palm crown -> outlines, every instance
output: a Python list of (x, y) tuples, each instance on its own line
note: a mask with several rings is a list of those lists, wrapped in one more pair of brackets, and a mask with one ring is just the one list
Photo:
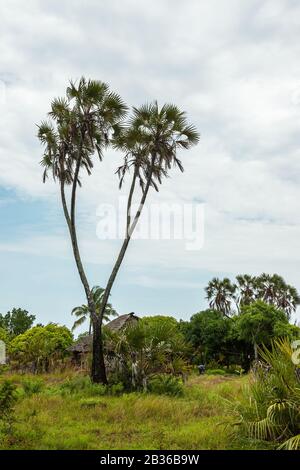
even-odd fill
[(169, 104), (165, 104), (160, 110), (156, 102), (133, 109), (133, 114), (127, 127), (122, 130), (114, 141), (114, 146), (125, 151), (125, 157), (124, 164), (118, 168), (117, 172), (120, 178), (120, 187), (122, 184), (126, 173), (133, 166), (143, 190), (146, 182), (150, 177), (150, 185), (158, 190), (158, 183), (161, 183), (163, 176), (168, 176), (168, 171), (173, 165), (178, 167), (183, 172), (183, 167), (181, 162), (177, 156), (177, 149), (187, 149), (199, 142), (199, 135), (195, 127), (187, 123), (186, 114), (178, 109), (175, 105)]
[[(73, 330), (84, 323), (90, 316), (90, 311), (88, 305), (83, 304), (83, 305), (74, 308), (71, 313), (77, 317), (77, 319), (74, 323), (72, 329)], [(100, 311), (102, 304), (103, 297), (104, 293), (104, 289), (98, 286), (94, 286), (91, 291), (96, 309), (97, 315)], [(117, 312), (113, 308), (111, 304), (107, 303), (106, 305), (103, 320), (108, 321), (111, 316), (118, 316)]]
[(236, 287), (227, 277), (222, 280), (217, 278), (213, 278), (205, 289), (209, 303), (210, 308), (217, 310), (221, 312), (226, 316), (230, 315), (232, 302), (235, 298)]
[[(45, 168), (43, 180), (47, 178), (50, 169), (54, 179), (58, 178), (68, 184), (72, 183), (75, 173), (76, 162), (80, 168), (84, 168), (89, 175), (93, 165), (92, 157), (94, 153), (98, 153), (99, 158), (102, 159), (102, 153), (104, 148), (109, 142), (112, 133), (118, 132), (118, 127), (126, 114), (127, 108), (119, 96), (111, 92), (106, 84), (100, 81), (86, 80), (83, 76), (77, 86), (72, 81), (67, 89), (65, 98), (53, 99), (49, 116), (50, 120), (42, 122), (38, 131), (38, 137), (45, 147), (44, 157), (41, 163)], [(76, 174), (77, 181), (80, 185), (80, 180)]]

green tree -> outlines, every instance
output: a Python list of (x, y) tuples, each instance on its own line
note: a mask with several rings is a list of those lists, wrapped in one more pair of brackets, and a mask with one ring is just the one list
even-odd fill
[(65, 356), (67, 348), (72, 344), (73, 338), (72, 334), (68, 328), (64, 326), (60, 326), (56, 324), (51, 323), (43, 327), (36, 326), (22, 334), (15, 337), (9, 344), (9, 354), (11, 359), (21, 365), (26, 365), (33, 364), (35, 371), (39, 370), (43, 370), (47, 371), (51, 365)]
[[(121, 121), (125, 116), (127, 108), (119, 96), (111, 92), (105, 83), (98, 81), (81, 78), (77, 85), (71, 82), (67, 89), (65, 98), (54, 99), (52, 103), (48, 121), (42, 123), (39, 127), (38, 136), (45, 149), (43, 158), (41, 163), (44, 167), (44, 182), (49, 173), (59, 182), (62, 206), (69, 232), (76, 266), (84, 289), (93, 324), (93, 352), (91, 376), (94, 382), (107, 383), (103, 353), (102, 330), (102, 321), (97, 314), (92, 293), (82, 261), (77, 240), (76, 212), (77, 190), (81, 185), (82, 171), (86, 171), (88, 175), (93, 171), (95, 154), (102, 160), (104, 150), (110, 142), (112, 135), (117, 132)], [(67, 185), (71, 187), (70, 192), (66, 192)], [(68, 204), (67, 198), (68, 194), (70, 199)]]
[(0, 340), (4, 342), (7, 345), (9, 342), (10, 338), (9, 334), (6, 329), (5, 329), (1, 327), (0, 328)]
[(213, 278), (205, 289), (210, 308), (216, 310), (220, 312), (225, 316), (230, 316), (232, 309), (232, 304), (235, 300), (236, 287), (227, 277), (222, 280), (217, 278)]
[(230, 331), (231, 320), (227, 318), (220, 312), (216, 310), (206, 310), (195, 314), (191, 317), (190, 321), (180, 326), (185, 335), (187, 341), (192, 344), (198, 360), (205, 362), (213, 359), (218, 360), (221, 354), (224, 354), (226, 346), (226, 341)]
[[(177, 155), (178, 150), (188, 149), (198, 143), (199, 135), (194, 126), (187, 124), (186, 114), (173, 105), (165, 104), (161, 109), (155, 101), (154, 103), (137, 108), (133, 108), (133, 114), (128, 125), (117, 137), (114, 142), (115, 147), (124, 152), (124, 164), (117, 169), (121, 188), (126, 174), (131, 171), (132, 176), (127, 203), (127, 213), (125, 237), (118, 256), (114, 265), (106, 286), (101, 312), (102, 318), (112, 288), (128, 247), (133, 232), (138, 222), (150, 188), (153, 187), (157, 192), (164, 176), (167, 177), (172, 166), (176, 166), (183, 172), (183, 166)], [(133, 216), (132, 211), (132, 202), (138, 183), (141, 190), (140, 200), (138, 209)]]
[(156, 326), (154, 325), (165, 325), (171, 329), (179, 327), (178, 321), (173, 317), (169, 316), (159, 315), (156, 315), (152, 316), (145, 316), (140, 320), (145, 326), (154, 327)]
[[(73, 323), (72, 331), (84, 323), (88, 318), (89, 322), (89, 336), (92, 331), (92, 323), (90, 311), (88, 305), (82, 305), (74, 308), (71, 313), (77, 317), (77, 320)], [(94, 286), (91, 291), (97, 315), (99, 315), (103, 298), (104, 293), (104, 289), (98, 286)], [(111, 304), (107, 303), (103, 319), (104, 321), (108, 321), (111, 316), (118, 316), (117, 312), (113, 308)]]
[(6, 330), (10, 336), (14, 337), (23, 333), (32, 327), (34, 321), (36, 317), (34, 315), (30, 315), (28, 311), (20, 308), (14, 308), (5, 315), (0, 315), (0, 327)]
[(283, 310), (279, 309), (272, 305), (268, 305), (264, 301), (259, 300), (249, 305), (242, 306), (240, 315), (237, 320), (237, 326), (240, 338), (252, 344), (254, 349), (254, 356), (257, 361), (258, 357), (258, 346), (262, 344), (269, 345), (272, 339), (278, 336), (286, 335), (289, 330), (292, 335), (293, 328), (290, 328), (285, 312)]
[(237, 292), (236, 296), (237, 304), (240, 308), (243, 305), (248, 305), (256, 300), (257, 300), (257, 277), (245, 274), (243, 275), (236, 275), (236, 286)]

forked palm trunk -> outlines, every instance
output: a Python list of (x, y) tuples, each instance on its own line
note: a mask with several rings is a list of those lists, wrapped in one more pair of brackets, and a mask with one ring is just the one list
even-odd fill
[(135, 216), (131, 226), (130, 225), (130, 215), (131, 203), (135, 185), (136, 175), (136, 171), (134, 175), (129, 195), (127, 209), (127, 219), (126, 236), (124, 240), (120, 251), (108, 281), (103, 298), (100, 314), (101, 322), (102, 322), (103, 317), (109, 297), (112, 288), (118, 272), (124, 258), (126, 252), (133, 232), (138, 222), (150, 187), (152, 176), (155, 158), (153, 155), (152, 160), (152, 164), (148, 178), (140, 203), (138, 210)]
[[(70, 235), (74, 257), (79, 275), (84, 288), (91, 316), (91, 320), (93, 325), (93, 351), (92, 353), (93, 357), (92, 361), (91, 378), (94, 383), (100, 383), (107, 384), (107, 379), (104, 359), (103, 348), (102, 334), (101, 330), (102, 322), (97, 316), (95, 307), (88, 281), (82, 263), (78, 246), (74, 216), (74, 201), (72, 201), (71, 218), (69, 213), (65, 197), (64, 182), (61, 180), (61, 196), (63, 209)], [(73, 199), (75, 196), (74, 192)]]
[(93, 383), (101, 383), (105, 385), (108, 383), (106, 373), (106, 369), (104, 359), (103, 347), (102, 332), (102, 325), (99, 317), (94, 317), (93, 326), (93, 345), (92, 368), (91, 374)]

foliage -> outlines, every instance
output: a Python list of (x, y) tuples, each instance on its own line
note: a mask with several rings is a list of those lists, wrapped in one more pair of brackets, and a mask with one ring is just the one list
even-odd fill
[(79, 375), (65, 381), (61, 386), (61, 390), (63, 394), (74, 394), (82, 396), (104, 396), (107, 392), (107, 387), (101, 384), (92, 384), (90, 377), (86, 376)]
[(43, 121), (39, 127), (38, 136), (45, 149), (42, 164), (44, 168), (44, 182), (50, 172), (55, 180), (59, 180), (69, 185), (74, 181), (75, 169), (77, 164), (90, 175), (93, 167), (93, 158), (96, 153), (102, 159), (104, 149), (109, 142), (110, 133), (116, 131), (120, 122), (126, 113), (126, 106), (117, 94), (110, 92), (108, 85), (102, 82), (94, 80), (86, 80), (83, 76), (77, 84), (70, 82), (65, 98), (58, 98), (53, 100), (49, 114), (50, 121)]
[(193, 353), (189, 359), (195, 364), (205, 363), (209, 368), (219, 368), (221, 364), (228, 365), (231, 363), (235, 364), (239, 362), (243, 363), (245, 368), (249, 368), (246, 363), (249, 350), (247, 343), (239, 338), (236, 326), (236, 317), (228, 318), (221, 313), (215, 310), (206, 310), (195, 314), (191, 317), (190, 322), (179, 322), (180, 329), (184, 335), (186, 342), (190, 343), (193, 349)]
[(22, 381), (22, 385), (24, 392), (27, 396), (32, 396), (30, 395), (36, 394), (41, 392), (44, 386), (44, 383), (42, 379), (37, 378), (31, 379), (33, 378), (27, 378)]
[(296, 374), (296, 365), (291, 361), (292, 351), (289, 340), (283, 340), (277, 339), (272, 342), (271, 350), (264, 347), (260, 350), (260, 355), (268, 368), (263, 368), (257, 372), (250, 389), (250, 403), (247, 407), (245, 404), (240, 408), (241, 417), (240, 424), (248, 436), (253, 439), (273, 441), (280, 449), (300, 449), (300, 409), (299, 374)]
[[(45, 386), (41, 393), (18, 399), (15, 408), (14, 436), (1, 435), (0, 449), (50, 449), (54, 450), (71, 449), (111, 450), (116, 449), (185, 449), (189, 450), (212, 449), (255, 448), (256, 443), (245, 439), (233, 441), (231, 428), (219, 424), (231, 418), (224, 399), (239, 400), (243, 387), (247, 382), (247, 377), (236, 377), (232, 378), (215, 376), (203, 377), (192, 375), (185, 386), (183, 397), (134, 392), (118, 396), (106, 395), (84, 395), (67, 393), (63, 394), (57, 389), (67, 378), (76, 375), (71, 370), (63, 373), (57, 372), (43, 375)], [(17, 383), (22, 383), (23, 375), (15, 374), (12, 379)], [(260, 444), (265, 449), (267, 444)]]
[(271, 275), (264, 273), (259, 276), (253, 276), (245, 274), (236, 276), (236, 283), (231, 282), (227, 277), (222, 280), (215, 278), (210, 282), (206, 288), (207, 297), (210, 307), (219, 311), (225, 315), (229, 315), (233, 313), (234, 304), (240, 312), (242, 307), (260, 300), (279, 309), (284, 311), (288, 319), (296, 309), (300, 302), (300, 297), (295, 287), (287, 284), (283, 278), (277, 274)]
[(227, 277), (222, 280), (217, 278), (213, 278), (205, 289), (208, 301), (209, 301), (209, 307), (222, 313), (223, 315), (228, 316), (230, 315), (232, 308), (232, 303), (235, 298), (236, 287)]
[(237, 320), (238, 333), (241, 339), (254, 345), (258, 345), (264, 343), (265, 345), (269, 345), (272, 339), (272, 338), (289, 334), (290, 338), (299, 329), (288, 324), (288, 320), (284, 311), (279, 309), (272, 305), (269, 305), (260, 300), (250, 304), (242, 306), (240, 315)]
[[(117, 366), (120, 371), (118, 379), (122, 379), (122, 370), (123, 372), (123, 382), (127, 387), (140, 388), (144, 386), (144, 381), (152, 374), (161, 372), (178, 373), (182, 373), (186, 367), (185, 355), (187, 348), (183, 336), (174, 320), (172, 320), (157, 317), (151, 320), (147, 318), (136, 323), (117, 333), (108, 333), (107, 340), (110, 353), (117, 362)], [(132, 378), (131, 384), (126, 383), (126, 378)]]
[(183, 396), (183, 385), (181, 381), (177, 378), (173, 376), (165, 374), (159, 374), (153, 376), (150, 380), (148, 386), (151, 393), (162, 395), (177, 396)]
[(178, 107), (172, 104), (166, 104), (159, 108), (157, 101), (133, 109), (132, 115), (127, 126), (116, 137), (114, 144), (116, 148), (124, 152), (124, 163), (117, 170), (120, 180), (120, 188), (122, 185), (126, 174), (133, 168), (133, 178), (138, 180), (143, 192), (147, 186), (147, 182), (158, 191), (158, 184), (161, 184), (163, 177), (168, 177), (168, 172), (173, 166), (177, 166), (183, 172), (183, 166), (177, 155), (178, 150), (188, 149), (197, 144), (199, 140), (199, 135), (195, 127), (187, 123), (186, 113), (181, 111)]
[(67, 348), (71, 345), (73, 340), (71, 332), (64, 326), (60, 326), (51, 323), (45, 326), (37, 326), (14, 338), (9, 345), (9, 353), (12, 360), (17, 361), (19, 365), (28, 365), (33, 364), (35, 370), (46, 370), (58, 360), (65, 356)]
[(11, 381), (5, 380), (0, 386), (0, 422), (2, 421), (5, 425), (9, 425), (9, 430), (13, 421), (14, 407), (17, 400), (16, 387)]
[(68, 394), (73, 395), (85, 397), (94, 397), (108, 395), (117, 396), (123, 393), (124, 387), (122, 383), (114, 383), (109, 385), (98, 384), (92, 383), (90, 377), (86, 376), (79, 375), (67, 380), (61, 385), (60, 390), (63, 396)]
[(142, 324), (146, 326), (151, 328), (151, 327), (155, 328), (156, 325), (160, 325), (164, 324), (172, 329), (178, 327), (178, 323), (176, 319), (174, 317), (162, 315), (156, 315), (152, 316), (143, 316), (140, 321), (142, 322)]
[[(92, 408), (100, 405), (101, 406), (103, 407), (103, 401), (101, 398), (97, 397), (86, 397), (88, 398), (83, 398), (79, 400), (79, 403), (81, 407), (86, 408)], [(105, 404), (104, 407), (106, 406)]]
[(34, 315), (30, 315), (28, 311), (20, 308), (13, 308), (11, 311), (4, 315), (0, 314), (0, 329), (5, 329), (12, 338), (16, 336), (22, 334), (30, 328), (31, 328), (36, 317)]
[(220, 353), (230, 329), (230, 321), (219, 312), (215, 310), (207, 310), (195, 314), (191, 317), (190, 322), (185, 325), (184, 329), (186, 340), (192, 344), (194, 348), (200, 350), (203, 354), (203, 360), (215, 353)]
[(1, 327), (0, 328), (0, 340), (4, 342), (7, 346), (9, 342), (10, 341), (10, 337), (8, 331), (5, 329)]
[(225, 375), (226, 373), (226, 371), (222, 369), (207, 369), (206, 372), (207, 375)]
[[(90, 328), (89, 335), (91, 332), (91, 328), (92, 322), (90, 316), (90, 310), (88, 305), (81, 305), (73, 309), (71, 313), (77, 317), (77, 319), (74, 323), (73, 328), (72, 326), (72, 331), (82, 324), (89, 318), (90, 324)], [(104, 294), (104, 289), (98, 286), (94, 286), (91, 291), (92, 296), (95, 307), (96, 314), (99, 315), (101, 310), (102, 302)], [(110, 318), (110, 316), (118, 316), (117, 312), (113, 308), (111, 304), (107, 302), (103, 318), (104, 321), (108, 321)]]

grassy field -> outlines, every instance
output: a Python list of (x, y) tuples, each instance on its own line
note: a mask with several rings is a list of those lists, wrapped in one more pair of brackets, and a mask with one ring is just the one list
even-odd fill
[(11, 375), (8, 377), (17, 384), (20, 396), (15, 407), (15, 422), (11, 433), (3, 436), (0, 442), (0, 449), (184, 449), (227, 449), (256, 448), (257, 444), (242, 440), (232, 424), (235, 418), (232, 412), (232, 406), (239, 400), (244, 400), (244, 391), (248, 381), (248, 377), (218, 376), (191, 376), (184, 388), (184, 396), (179, 398), (138, 393), (125, 394), (118, 396), (98, 396), (88, 390), (72, 393), (65, 393), (61, 385), (69, 380), (66, 374), (40, 376), (38, 386), (33, 390), (26, 390), (22, 384), (36, 381), (32, 376)]

